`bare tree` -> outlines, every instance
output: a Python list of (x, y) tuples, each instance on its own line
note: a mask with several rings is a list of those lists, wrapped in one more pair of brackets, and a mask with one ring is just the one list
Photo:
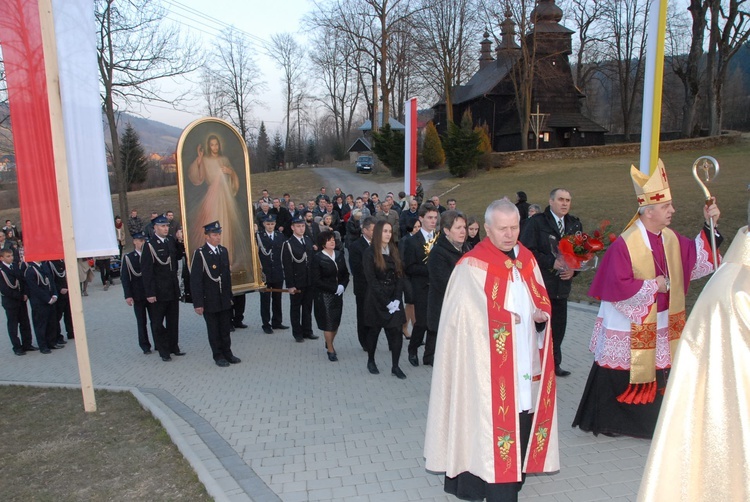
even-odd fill
[(683, 137), (694, 137), (698, 135), (700, 127), (697, 111), (700, 100), (701, 84), (703, 77), (700, 67), (704, 54), (704, 43), (706, 31), (706, 16), (708, 8), (708, 0), (689, 0), (690, 4), (687, 10), (691, 19), (688, 19), (683, 11), (678, 11), (670, 5), (667, 29), (666, 52), (671, 69), (681, 82), (684, 92), (681, 130)]
[(604, 68), (609, 70), (610, 78), (617, 83), (617, 91), (625, 139), (629, 141), (635, 113), (642, 93), (645, 64), (646, 38), (646, 29), (650, 0), (606, 0), (603, 7), (603, 19), (606, 56), (609, 64)]
[[(320, 3), (311, 18), (311, 23), (320, 27), (327, 27), (345, 34), (354, 43), (358, 50), (369, 56), (369, 61), (363, 60), (359, 70), (363, 85), (365, 75), (371, 74), (373, 78), (371, 99), (366, 93), (365, 98), (371, 106), (373, 131), (378, 129), (378, 115), (379, 101), (382, 101), (383, 123), (387, 123), (389, 118), (392, 81), (389, 86), (389, 53), (394, 35), (398, 29), (405, 29), (405, 22), (413, 12), (410, 8), (409, 0), (330, 0), (327, 4)], [(378, 82), (380, 93), (378, 97)], [(372, 65), (373, 70), (368, 69)]]
[(709, 116), (709, 134), (713, 136), (721, 134), (722, 120), (722, 90), (727, 78), (727, 72), (730, 61), (750, 36), (750, 15), (747, 0), (709, 0), (709, 6), (710, 20), (708, 57), (707, 61)]
[(413, 28), (410, 32), (415, 34), (412, 39), (415, 46), (414, 63), (417, 71), (424, 82), (431, 87), (437, 97), (444, 97), (448, 122), (453, 120), (452, 90), (455, 86), (463, 84), (468, 78), (476, 67), (476, 62), (471, 56), (476, 36), (479, 31), (477, 12), (473, 0), (421, 0), (420, 7), (412, 17), (410, 22)]
[(578, 88), (585, 92), (589, 85), (593, 76), (600, 70), (598, 64), (601, 60), (601, 45), (603, 38), (601, 31), (602, 5), (601, 0), (570, 0), (563, 10), (571, 21), (573, 31), (576, 33), (574, 39), (575, 68), (574, 81)]
[(119, 197), (120, 214), (129, 215), (127, 197), (127, 182), (121, 167), (119, 141), (117, 129), (118, 112), (138, 103), (149, 102), (162, 102), (173, 106), (178, 99), (164, 97), (159, 87), (161, 81), (186, 74), (196, 69), (199, 64), (197, 44), (181, 35), (178, 28), (164, 23), (166, 12), (156, 0), (131, 0), (127, 2), (117, 2), (113, 0), (96, 0), (95, 4), (98, 29), (98, 62), (102, 84), (102, 102), (110, 133), (111, 145), (110, 153), (112, 158)]
[(231, 27), (217, 42), (204, 75), (215, 79), (214, 84), (204, 82), (204, 87), (213, 85), (216, 92), (214, 99), (216, 109), (238, 129), (247, 145), (251, 139), (250, 127), (251, 111), (252, 107), (261, 104), (256, 97), (265, 85), (261, 78), (261, 73), (253, 58), (252, 51), (246, 37)]
[(305, 85), (302, 79), (305, 69), (305, 51), (297, 42), (291, 34), (286, 33), (272, 35), (271, 40), (271, 44), (268, 50), (268, 55), (274, 60), (276, 64), (283, 72), (283, 82), (285, 87), (286, 109), (286, 152), (289, 153), (291, 122), (291, 117), (297, 94), (299, 94), (298, 89), (302, 89)]
[(209, 116), (220, 118), (226, 116), (227, 108), (227, 95), (222, 87), (221, 82), (212, 69), (205, 65), (201, 72), (200, 81), (200, 87), (201, 93), (206, 101), (206, 112)]
[(361, 83), (357, 70), (363, 55), (347, 37), (328, 27), (321, 27), (312, 42), (313, 49), (310, 53), (311, 62), (313, 67), (312, 75), (323, 84), (326, 94), (320, 101), (325, 109), (330, 113), (335, 125), (335, 132), (336, 140), (340, 144), (347, 139), (351, 130), (353, 118), (359, 103)]

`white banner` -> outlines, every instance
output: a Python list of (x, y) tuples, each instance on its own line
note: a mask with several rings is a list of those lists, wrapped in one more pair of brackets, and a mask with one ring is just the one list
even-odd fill
[[(99, 86), (96, 40), (96, 29), (93, 0), (52, 0), (58, 58), (60, 85), (72, 211), (77, 257), (85, 257), (115, 255), (119, 254), (115, 230), (106, 159)], [(125, 222), (129, 215), (121, 215)]]

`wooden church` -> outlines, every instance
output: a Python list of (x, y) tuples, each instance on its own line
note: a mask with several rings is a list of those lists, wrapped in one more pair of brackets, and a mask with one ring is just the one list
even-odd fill
[[(580, 146), (603, 145), (606, 129), (581, 113), (581, 102), (585, 97), (574, 84), (569, 59), (573, 31), (560, 24), (564, 12), (552, 0), (540, 0), (531, 14), (532, 30), (525, 35), (529, 49), (526, 53), (533, 53), (535, 70), (532, 88), (532, 113), (539, 111), (542, 125), (539, 131), (539, 148), (554, 148)], [(522, 50), (516, 41), (516, 27), (509, 12), (501, 26), (501, 39), (497, 46), (493, 58), (488, 32), (483, 35), (478, 72), (465, 84), (454, 88), (452, 94), (453, 120), (459, 124), (465, 111), (470, 110), (475, 125), (487, 124), (494, 151), (511, 151), (521, 149), (521, 126), (515, 101), (516, 95), (512, 72), (524, 63)], [(433, 106), (435, 112), (434, 123), (442, 135), (447, 129), (446, 102), (442, 100)], [(532, 150), (537, 144), (534, 132), (530, 128), (528, 146)]]

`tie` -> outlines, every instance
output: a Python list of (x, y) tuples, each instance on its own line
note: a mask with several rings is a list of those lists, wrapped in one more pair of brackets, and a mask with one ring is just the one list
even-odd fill
[(428, 240), (432, 240), (433, 238), (433, 233), (431, 232), (429, 233), (428, 234)]
[(564, 228), (562, 219), (558, 220), (558, 227), (560, 235), (562, 236), (564, 232)]

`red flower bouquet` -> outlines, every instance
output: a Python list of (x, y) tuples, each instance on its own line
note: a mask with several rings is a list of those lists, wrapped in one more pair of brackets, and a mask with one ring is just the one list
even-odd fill
[(562, 257), (567, 268), (576, 271), (583, 271), (595, 269), (598, 264), (598, 258), (597, 253), (605, 250), (607, 246), (616, 240), (615, 234), (610, 231), (611, 224), (609, 220), (605, 220), (599, 225), (601, 226), (590, 235), (583, 232), (565, 235), (557, 242), (556, 236), (550, 236), (552, 246), (553, 254), (558, 258)]

